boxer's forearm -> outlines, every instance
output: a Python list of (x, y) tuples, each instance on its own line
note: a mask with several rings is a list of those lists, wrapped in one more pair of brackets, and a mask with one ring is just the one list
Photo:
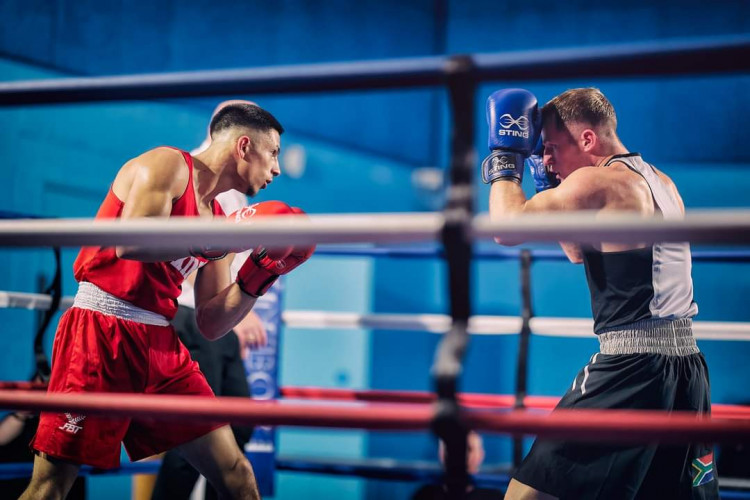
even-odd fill
[[(515, 182), (511, 181), (497, 181), (491, 185), (489, 208), (490, 217), (492, 221), (497, 221), (523, 212), (524, 207), (527, 200), (521, 186)], [(509, 241), (499, 236), (494, 238), (497, 243), (507, 245), (515, 245), (523, 242), (521, 241)]]
[(511, 181), (499, 181), (492, 184), (490, 192), (489, 210), (490, 216), (493, 221), (522, 212), (527, 199), (520, 185)]
[(236, 283), (232, 284), (204, 303), (196, 304), (196, 321), (202, 334), (209, 340), (217, 340), (233, 329), (251, 310), (257, 299), (243, 292)]

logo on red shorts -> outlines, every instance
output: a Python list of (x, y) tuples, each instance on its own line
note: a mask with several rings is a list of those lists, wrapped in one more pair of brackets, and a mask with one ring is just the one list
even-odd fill
[(77, 434), (78, 431), (82, 430), (82, 426), (76, 425), (87, 417), (83, 415), (75, 416), (69, 413), (65, 413), (67, 422), (58, 428), (72, 434)]

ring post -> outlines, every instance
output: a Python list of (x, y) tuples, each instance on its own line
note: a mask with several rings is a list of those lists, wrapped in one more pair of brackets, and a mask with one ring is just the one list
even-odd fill
[(438, 400), (432, 424), (433, 431), (445, 444), (445, 482), (449, 500), (463, 498), (469, 481), (466, 465), (467, 430), (462, 421), (457, 399), (458, 379), (462, 370), (462, 362), (468, 341), (468, 321), (471, 313), (470, 298), (470, 270), (472, 247), (470, 234), (473, 211), (472, 175), (475, 161), (474, 140), (474, 106), (476, 87), (473, 60), (467, 56), (457, 56), (450, 59), (446, 69), (450, 99), (453, 113), (452, 152), (448, 193), (442, 237), (448, 269), (448, 280), (452, 326), (438, 345), (433, 372)]

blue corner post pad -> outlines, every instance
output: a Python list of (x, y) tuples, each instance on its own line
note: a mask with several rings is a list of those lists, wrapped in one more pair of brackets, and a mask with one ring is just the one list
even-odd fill
[[(279, 279), (267, 293), (258, 299), (253, 309), (262, 322), (267, 334), (267, 346), (252, 351), (244, 361), (247, 379), (252, 399), (265, 400), (277, 399), (279, 395), (278, 377), (279, 335), (281, 323), (282, 300), (284, 281)], [(245, 451), (253, 466), (260, 493), (265, 497), (274, 495), (274, 474), (276, 467), (276, 435), (275, 428), (268, 426), (257, 426), (249, 443), (245, 444)]]

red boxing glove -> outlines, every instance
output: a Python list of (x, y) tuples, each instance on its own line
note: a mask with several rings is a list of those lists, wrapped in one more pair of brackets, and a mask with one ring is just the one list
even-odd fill
[(252, 218), (262, 216), (292, 214), (296, 213), (293, 208), (283, 202), (274, 200), (272, 201), (260, 202), (244, 207), (228, 216), (229, 219), (237, 223), (245, 221), (251, 222)]
[[(236, 223), (251, 222), (257, 217), (262, 217), (276, 215), (287, 215), (296, 213), (293, 208), (280, 201), (269, 201), (265, 202), (260, 202), (243, 208), (227, 216), (228, 220)], [(269, 256), (275, 259), (282, 258), (291, 253), (292, 247), (268, 249)], [(239, 253), (247, 249), (247, 247), (233, 250), (234, 253)]]
[[(257, 216), (292, 214), (296, 213), (293, 208), (282, 202), (278, 201), (269, 201), (254, 204), (243, 208), (227, 216), (227, 220), (237, 222), (249, 221), (253, 218)], [(222, 259), (228, 254), (227, 250), (220, 249), (210, 246), (191, 248), (189, 254), (203, 261), (212, 261)], [(273, 248), (273, 252), (282, 252), (276, 255), (280, 258), (288, 254), (292, 250), (292, 246), (277, 250)], [(229, 250), (234, 253), (240, 253), (248, 248), (237, 248)]]
[[(280, 275), (286, 274), (297, 267), (310, 258), (315, 249), (315, 245), (311, 247), (294, 247), (267, 249), (261, 246), (255, 248), (250, 256), (239, 270), (236, 280), (241, 290), (251, 296), (258, 297), (266, 293)], [(292, 208), (282, 202), (274, 201), (260, 203), (246, 207), (231, 215), (237, 221), (243, 221), (253, 217), (268, 215), (299, 214), (305, 214), (302, 210), (296, 207)]]

